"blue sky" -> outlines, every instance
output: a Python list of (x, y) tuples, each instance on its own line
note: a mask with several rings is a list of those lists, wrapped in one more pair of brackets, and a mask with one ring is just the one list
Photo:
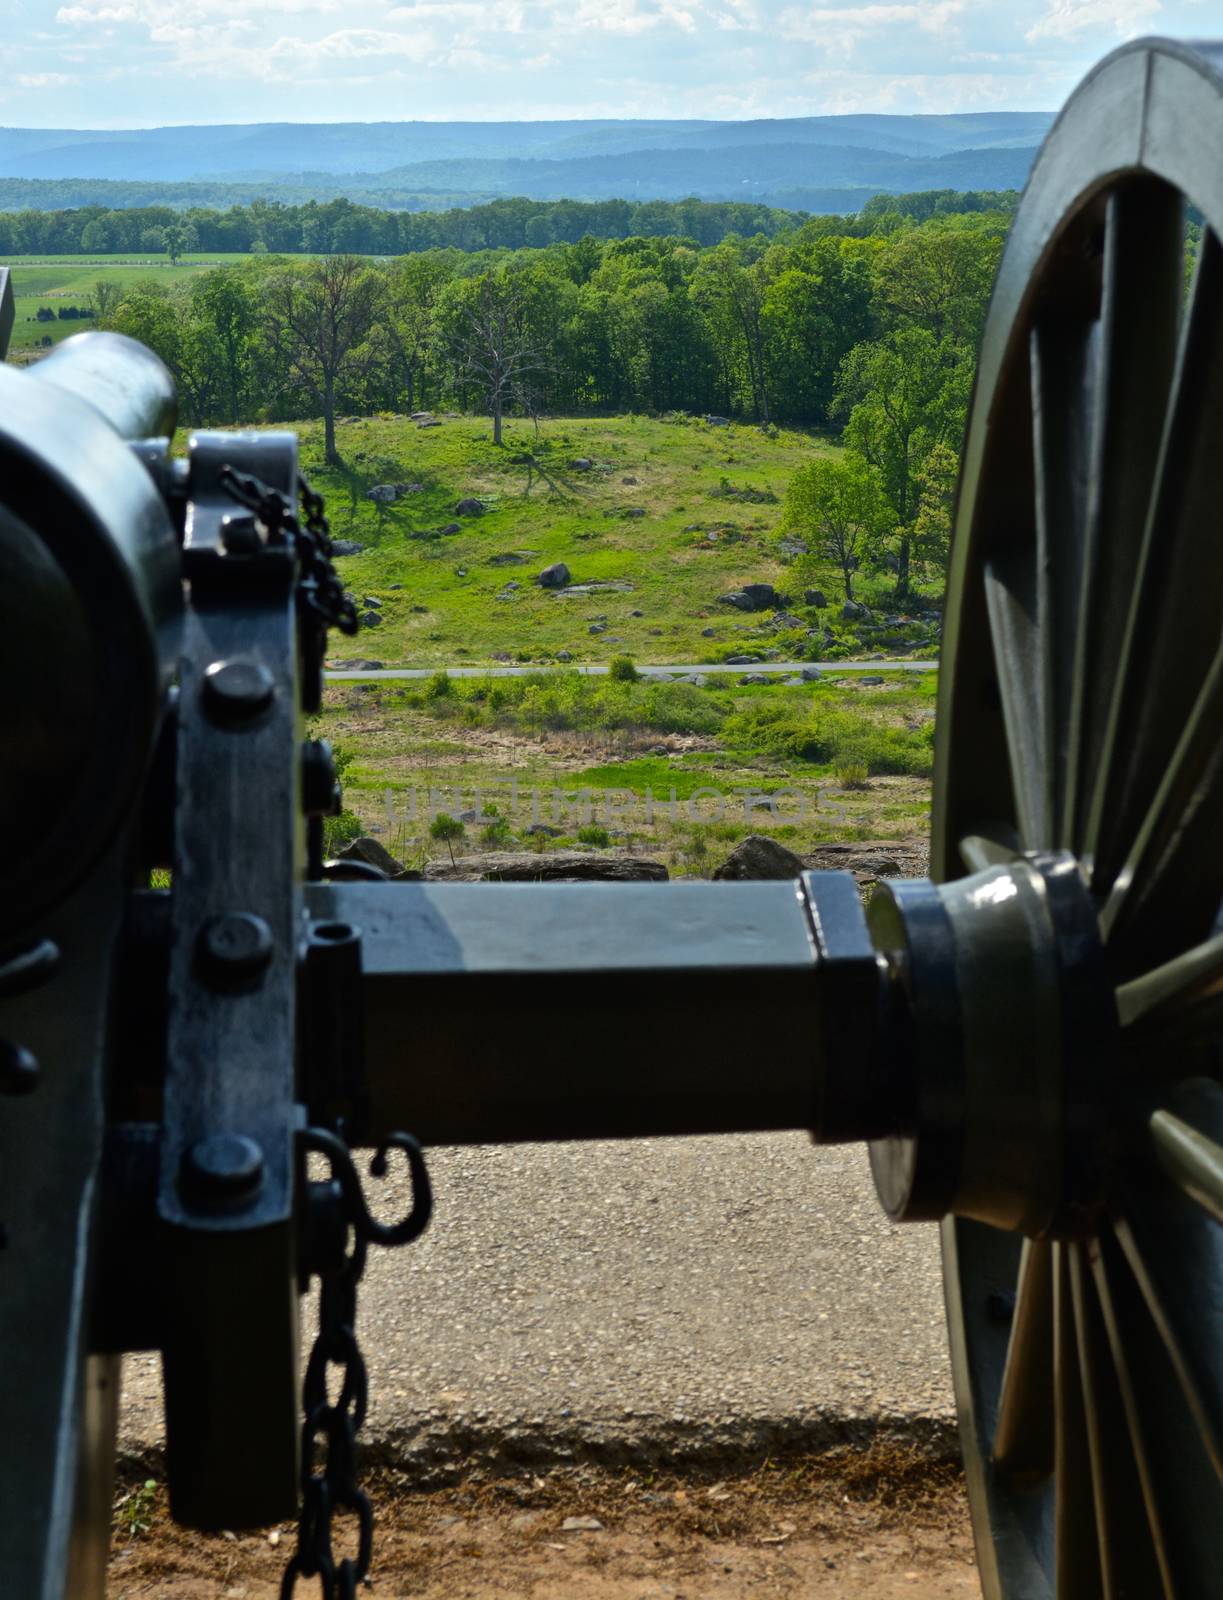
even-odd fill
[(1180, 37), (1223, 35), (1223, 0), (830, 0), (816, 5), (784, 0), (133, 0), (0, 0), (0, 36), (5, 66), (0, 82), (0, 125), (126, 127), (192, 122), (309, 121), (590, 117), (758, 117), (865, 111), (924, 112), (1056, 108), (1092, 61), (1128, 38), (1155, 32)]

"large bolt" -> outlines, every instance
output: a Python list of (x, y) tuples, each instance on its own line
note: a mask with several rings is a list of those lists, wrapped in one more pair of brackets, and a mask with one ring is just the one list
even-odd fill
[(268, 965), (274, 949), (274, 940), (270, 927), (262, 917), (248, 912), (230, 912), (215, 917), (206, 922), (200, 932), (197, 949), (201, 964), (206, 974), (217, 984), (238, 983), (254, 977)]
[(263, 1153), (257, 1142), (247, 1136), (230, 1133), (217, 1133), (198, 1140), (185, 1152), (180, 1171), (180, 1185), (186, 1199), (191, 1203), (210, 1208), (230, 1208), (248, 1203), (260, 1189), (263, 1176)]
[(212, 663), (206, 670), (203, 681), (203, 695), (206, 709), (215, 720), (227, 722), (248, 721), (270, 705), (276, 691), (271, 672), (261, 663), (247, 658)]
[(38, 1084), (39, 1066), (36, 1058), (28, 1049), (9, 1040), (0, 1039), (0, 1093), (11, 1096), (18, 1096), (31, 1093)]

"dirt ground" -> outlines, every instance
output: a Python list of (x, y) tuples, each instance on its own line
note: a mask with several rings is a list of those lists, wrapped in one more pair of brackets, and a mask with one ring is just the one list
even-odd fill
[[(835, 1450), (804, 1460), (770, 1463), (734, 1476), (695, 1478), (578, 1467), (493, 1481), (473, 1479), (426, 1493), (414, 1491), (389, 1470), (367, 1475), (378, 1518), (369, 1594), (389, 1600), (487, 1600), (520, 1595), (535, 1600), (727, 1600), (740, 1594), (821, 1600), (980, 1600), (959, 1469), (894, 1444), (878, 1443), (865, 1450)], [(256, 1534), (188, 1535), (169, 1522), (162, 1488), (147, 1488), (138, 1474), (120, 1486), (107, 1600), (275, 1600), (295, 1530), (288, 1525)], [(336, 1527), (336, 1551), (343, 1555), (350, 1529)], [(317, 1581), (302, 1581), (297, 1595), (317, 1595)]]

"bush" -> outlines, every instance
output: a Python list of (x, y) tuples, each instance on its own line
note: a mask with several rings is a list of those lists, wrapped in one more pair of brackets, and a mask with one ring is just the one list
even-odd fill
[(446, 843), (452, 864), (454, 863), (453, 841), (462, 838), (465, 833), (465, 825), (458, 819), (444, 812), (438, 814), (430, 824), (430, 837), (437, 841)]
[(442, 669), (434, 673), (427, 682), (426, 691), (427, 697), (431, 699), (445, 698), (451, 695), (453, 687), (452, 681), (446, 671)]
[(347, 845), (364, 834), (365, 830), (361, 821), (352, 811), (342, 810), (339, 816), (324, 819), (324, 855), (331, 858)]
[(586, 825), (579, 829), (576, 836), (579, 842), (601, 848), (608, 848), (611, 842), (610, 835), (606, 829), (597, 825)]
[(869, 773), (867, 766), (864, 762), (852, 761), (841, 761), (835, 768), (834, 775), (840, 787), (849, 790), (867, 789)]
[(626, 655), (613, 657), (609, 665), (608, 675), (611, 680), (617, 682), (637, 682), (641, 677), (632, 659)]

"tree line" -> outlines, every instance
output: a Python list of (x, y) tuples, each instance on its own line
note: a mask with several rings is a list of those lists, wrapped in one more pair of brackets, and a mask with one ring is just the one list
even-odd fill
[[(339, 199), (292, 204), (263, 199), (222, 208), (157, 204), (110, 207), (99, 204), (50, 209), (28, 207), (0, 210), (0, 257), (56, 254), (263, 253), (346, 253), (392, 256), (428, 249), (518, 249), (579, 242), (587, 234), (604, 240), (657, 236), (685, 237), (702, 246), (717, 244), (729, 235), (775, 237), (801, 228), (806, 215), (751, 202), (684, 200), (539, 201), (511, 197), (460, 209), (390, 210)], [(846, 231), (874, 232), (893, 221), (959, 213), (1010, 212), (1015, 194), (934, 191), (915, 195), (881, 196), (867, 203), (855, 220), (841, 219)]]
[(327, 460), (341, 466), (334, 419), (343, 413), (407, 413), (449, 407), (489, 414), (497, 442), (505, 414), (692, 413), (838, 429), (865, 487), (849, 507), (857, 534), (831, 534), (820, 521), (832, 486), (816, 484), (814, 501), (793, 500), (789, 513), (850, 576), (869, 546), (891, 540), (899, 588), (907, 589), (913, 561), (938, 562), (958, 448), (981, 325), (1008, 218), (1001, 213), (975, 213), (852, 233), (840, 231), (841, 219), (813, 219), (781, 238), (731, 236), (710, 247), (683, 236), (596, 240), (509, 252), (426, 251), (379, 263), (351, 253), (313, 259), (257, 258), (176, 281), (146, 281), (121, 290), (100, 279), (93, 305), (100, 323), (150, 344), (175, 373), (188, 424), (233, 423), (323, 417)]

